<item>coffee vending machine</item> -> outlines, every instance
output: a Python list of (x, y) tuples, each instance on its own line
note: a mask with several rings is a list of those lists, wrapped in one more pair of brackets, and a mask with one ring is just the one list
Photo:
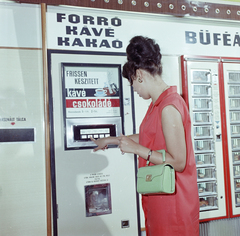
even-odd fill
[(53, 211), (54, 235), (62, 236), (73, 235), (86, 235), (90, 236), (103, 235), (109, 236), (140, 235), (138, 200), (136, 189), (136, 173), (137, 169), (136, 158), (133, 154), (122, 154), (118, 146), (110, 145), (108, 149), (103, 151), (92, 152), (96, 145), (90, 139), (91, 135), (96, 139), (111, 136), (127, 135), (134, 133), (133, 93), (131, 87), (126, 79), (121, 76), (122, 66), (125, 62), (126, 58), (124, 54), (88, 54), (79, 52), (49, 51), (50, 85), (51, 125), (51, 140), (52, 146), (51, 150), (53, 197)]

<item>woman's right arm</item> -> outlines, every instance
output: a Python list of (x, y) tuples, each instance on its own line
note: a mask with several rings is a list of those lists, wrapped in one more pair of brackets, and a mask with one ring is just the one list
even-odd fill
[(133, 134), (132, 135), (128, 135), (126, 136), (134, 141), (134, 142), (139, 143), (139, 134)]
[[(109, 137), (97, 139), (91, 138), (93, 137), (89, 138), (98, 146), (92, 151), (104, 150), (108, 148), (108, 145), (119, 145), (119, 138), (117, 137), (113, 137), (111, 136)], [(133, 140), (134, 142), (139, 143), (139, 136), (138, 134), (135, 134), (127, 136), (129, 138)]]

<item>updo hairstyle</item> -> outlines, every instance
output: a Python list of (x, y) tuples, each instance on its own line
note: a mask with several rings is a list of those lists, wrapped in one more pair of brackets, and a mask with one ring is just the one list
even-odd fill
[(128, 61), (124, 64), (123, 69), (122, 75), (129, 80), (129, 81), (132, 86), (133, 81), (133, 77), (136, 76), (136, 70), (139, 69), (143, 69), (147, 71), (152, 75), (157, 75), (155, 74), (161, 75), (162, 73), (162, 69), (161, 60), (162, 56), (160, 52), (160, 48), (158, 44), (156, 44), (154, 40), (146, 37), (140, 36), (134, 36), (130, 41), (129, 45), (128, 45), (126, 50), (127, 54), (127, 59)]

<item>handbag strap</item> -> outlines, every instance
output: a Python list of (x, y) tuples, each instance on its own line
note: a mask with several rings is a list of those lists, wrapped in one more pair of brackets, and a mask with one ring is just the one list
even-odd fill
[(165, 150), (163, 148), (162, 150), (158, 150), (156, 151), (162, 153), (163, 164), (164, 162), (165, 164)]
[[(164, 164), (165, 162), (165, 151), (163, 148), (162, 150), (158, 150), (156, 151), (162, 153), (162, 159)], [(152, 150), (150, 150), (148, 154), (146, 166), (148, 166), (150, 161), (149, 160), (152, 153)]]

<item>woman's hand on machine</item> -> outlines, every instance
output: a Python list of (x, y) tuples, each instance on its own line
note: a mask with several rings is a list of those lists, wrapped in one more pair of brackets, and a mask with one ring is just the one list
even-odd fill
[(99, 139), (95, 139), (92, 137), (90, 137), (91, 141), (92, 141), (98, 146), (94, 149), (92, 150), (95, 152), (99, 150), (103, 150), (108, 149), (108, 145), (106, 141), (108, 141), (104, 138)]
[(130, 138), (121, 134), (121, 136), (117, 137), (109, 137), (105, 138), (95, 139), (92, 137), (90, 137), (91, 141), (92, 141), (98, 146), (92, 150), (95, 152), (99, 150), (103, 150), (107, 149), (109, 144), (113, 144), (118, 145), (118, 146), (120, 149), (122, 154), (129, 153), (134, 153), (135, 148), (136, 149), (135, 145), (139, 145), (137, 143)]

